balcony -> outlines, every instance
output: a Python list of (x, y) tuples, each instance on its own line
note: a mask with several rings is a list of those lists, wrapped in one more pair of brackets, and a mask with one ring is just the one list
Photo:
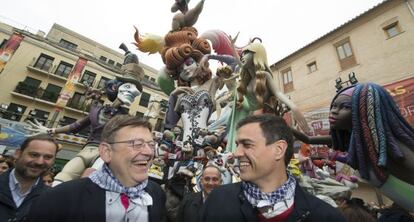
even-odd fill
[(67, 105), (68, 107), (79, 110), (86, 110), (87, 108), (86, 104), (71, 102), (70, 100)]
[(68, 78), (57, 75), (54, 74), (57, 68), (57, 65), (46, 66), (38, 67), (34, 66), (36, 65), (37, 58), (35, 57), (34, 56), (31, 62), (27, 67), (28, 70), (33, 72), (34, 73), (42, 74), (60, 81), (62, 82), (66, 82), (68, 80), (66, 79)]
[(50, 105), (54, 105), (56, 102), (59, 95), (58, 93), (54, 92), (47, 91), (43, 88), (34, 86), (21, 81), (22, 82), (19, 82), (14, 91), (13, 95), (19, 94), (24, 95), (26, 96), (22, 96), (26, 98), (31, 98), (36, 100), (43, 101)]

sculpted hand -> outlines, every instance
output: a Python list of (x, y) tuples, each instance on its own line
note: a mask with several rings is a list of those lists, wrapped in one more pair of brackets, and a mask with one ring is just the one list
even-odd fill
[(209, 64), (208, 62), (209, 58), (209, 54), (205, 55), (204, 55), (200, 61), (199, 64), (201, 68), (201, 69), (205, 71), (209, 69)]
[(43, 134), (53, 134), (55, 133), (55, 129), (53, 128), (48, 128), (44, 126), (35, 119), (34, 118), (34, 122), (30, 121), (27, 122), (30, 124), (30, 127), (26, 127), (24, 128), (32, 132), (31, 136), (33, 136)]
[(306, 120), (303, 114), (295, 108), (294, 108), (292, 109), (291, 109), (293, 116), (293, 117), (296, 121), (301, 129), (306, 133), (308, 134), (310, 131), (310, 129)]

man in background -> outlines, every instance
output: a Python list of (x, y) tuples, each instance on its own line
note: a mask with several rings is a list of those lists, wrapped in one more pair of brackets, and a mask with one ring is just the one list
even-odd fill
[(200, 180), (202, 191), (200, 192), (188, 194), (181, 202), (178, 214), (178, 221), (183, 222), (199, 222), (201, 214), (201, 209), (205, 200), (211, 191), (222, 184), (221, 172), (220, 172), (219, 168), (214, 165), (207, 165), (204, 169)]
[(37, 199), (47, 188), (42, 181), (43, 174), (49, 170), (54, 163), (57, 151), (59, 146), (53, 138), (47, 135), (38, 135), (26, 139), (15, 153), (15, 168), (9, 170), (1, 175), (0, 176), (0, 221), (24, 221), (28, 213), (33, 201)]

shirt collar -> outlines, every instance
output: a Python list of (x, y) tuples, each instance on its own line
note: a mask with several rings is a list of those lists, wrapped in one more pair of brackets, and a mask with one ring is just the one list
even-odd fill
[[(15, 169), (12, 169), (11, 173), (10, 171), (9, 180), (9, 185), (11, 190), (14, 191), (18, 189), (20, 190), (18, 190), (20, 193), (21, 185), (20, 187), (20, 183), (17, 179), (15, 175)], [(32, 189), (33, 187), (37, 185), (40, 179), (38, 178), (35, 183), (31, 186), (27, 193), (29, 193)]]
[[(130, 202), (135, 203), (133, 204), (147, 206), (153, 205), (153, 200), (151, 196), (146, 192), (144, 191), (142, 194), (142, 196), (132, 199), (130, 199)], [(109, 191), (108, 190), (105, 192), (109, 193), (109, 197), (108, 204), (110, 205), (119, 201), (117, 200), (120, 199), (120, 193)]]

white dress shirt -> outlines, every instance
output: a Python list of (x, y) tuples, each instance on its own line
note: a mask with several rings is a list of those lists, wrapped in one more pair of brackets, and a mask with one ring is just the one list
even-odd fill
[(142, 222), (149, 221), (148, 206), (153, 205), (153, 201), (151, 196), (145, 191), (142, 196), (134, 199), (129, 199), (129, 205), (126, 211), (121, 201), (121, 197), (120, 193), (106, 191), (106, 221), (117, 222), (133, 222), (137, 221)]
[(15, 175), (15, 169), (14, 169), (10, 172), (9, 179), (9, 187), (15, 204), (17, 208), (21, 205), (24, 200), (31, 191), (35, 185), (37, 185), (39, 181), (39, 177), (36, 181), (28, 190), (24, 193), (21, 192), (21, 186)]

